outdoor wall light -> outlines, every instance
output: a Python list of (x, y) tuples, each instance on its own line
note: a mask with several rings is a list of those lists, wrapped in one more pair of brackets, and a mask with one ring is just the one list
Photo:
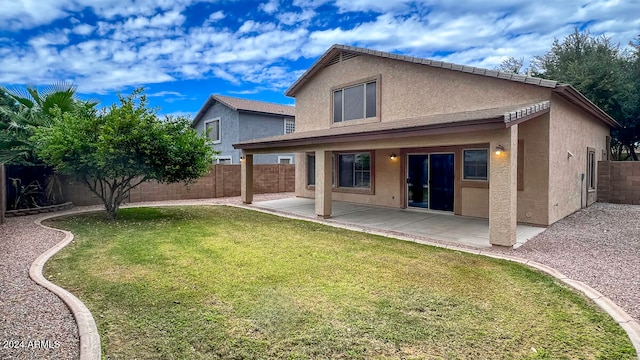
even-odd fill
[(241, 156), (240, 159), (240, 161), (245, 161), (245, 156)]
[(505, 149), (503, 145), (497, 145), (495, 150), (495, 154), (498, 155), (500, 155), (503, 151), (504, 153)]
[(396, 154), (394, 153), (393, 153), (390, 155), (390, 159), (393, 160), (397, 159), (396, 158)]

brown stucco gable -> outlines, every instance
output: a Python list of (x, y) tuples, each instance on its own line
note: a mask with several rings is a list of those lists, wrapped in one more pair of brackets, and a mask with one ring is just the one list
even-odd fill
[(285, 95), (295, 97), (297, 92), (303, 87), (319, 72), (326, 67), (351, 58), (362, 55), (395, 60), (470, 74), (500, 79), (505, 81), (516, 82), (551, 89), (584, 111), (613, 128), (620, 127), (617, 122), (578, 91), (570, 85), (551, 80), (516, 74), (445, 62), (390, 53), (358, 47), (335, 44), (330, 48), (286, 91)]

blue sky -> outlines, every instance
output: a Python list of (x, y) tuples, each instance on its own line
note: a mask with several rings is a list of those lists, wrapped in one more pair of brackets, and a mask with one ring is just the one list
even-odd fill
[(555, 38), (562, 39), (576, 27), (607, 36), (624, 46), (640, 33), (640, 0), (553, 1), (509, 0), (406, 1), (392, 0), (268, 0), (260, 1), (202, 0), (0, 0), (0, 84), (6, 87), (47, 84), (63, 80), (76, 82), (81, 97), (98, 99), (104, 107), (116, 101), (115, 92), (129, 93), (135, 87), (144, 86), (152, 106), (159, 107), (162, 114), (195, 114), (210, 94), (214, 93), (293, 105), (294, 99), (284, 97), (284, 91), (320, 56), (334, 43), (345, 44), (487, 68), (493, 68), (509, 56), (529, 58), (547, 52)]

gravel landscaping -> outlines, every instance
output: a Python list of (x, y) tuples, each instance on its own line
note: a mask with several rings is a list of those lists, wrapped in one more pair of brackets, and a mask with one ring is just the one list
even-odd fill
[(0, 263), (0, 316), (0, 359), (77, 359), (79, 355), (79, 341), (78, 328), (72, 315), (64, 303), (55, 295), (31, 280), (29, 276), (29, 268), (38, 256), (63, 239), (63, 234), (40, 227), (33, 222), (39, 215), (9, 218), (6, 223), (0, 226), (0, 253), (3, 259)]
[[(640, 206), (597, 203), (552, 225), (544, 232), (517, 249), (493, 249), (493, 251), (536, 261), (552, 267), (572, 278), (586, 283), (614, 301), (636, 320), (640, 320), (640, 230)], [(36, 226), (33, 220), (42, 215), (8, 218), (6, 223), (0, 226), (0, 252), (3, 260), (0, 267), (0, 358), (23, 359), (78, 359), (79, 338), (77, 326), (69, 310), (58, 297), (34, 283), (28, 276), (30, 265), (37, 257), (62, 239), (62, 234)], [(152, 203), (147, 205), (174, 204), (191, 204), (195, 205), (240, 203), (239, 197)], [(255, 195), (255, 201), (265, 201), (293, 196), (292, 192), (275, 194)]]
[(596, 203), (561, 220), (517, 249), (500, 251), (507, 254), (536, 261), (552, 267), (571, 278), (584, 282), (612, 300), (636, 320), (640, 322), (640, 206), (603, 203)]

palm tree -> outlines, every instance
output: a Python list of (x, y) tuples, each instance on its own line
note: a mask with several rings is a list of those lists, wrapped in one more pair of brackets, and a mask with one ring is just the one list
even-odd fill
[(0, 163), (27, 165), (39, 165), (43, 163), (35, 156), (34, 147), (30, 141), (34, 128), (49, 125), (51, 110), (57, 107), (63, 112), (71, 110), (77, 102), (76, 85), (65, 81), (61, 81), (40, 88), (28, 86), (24, 88), (18, 88), (8, 89), (0, 86), (3, 100), (0, 104)]

